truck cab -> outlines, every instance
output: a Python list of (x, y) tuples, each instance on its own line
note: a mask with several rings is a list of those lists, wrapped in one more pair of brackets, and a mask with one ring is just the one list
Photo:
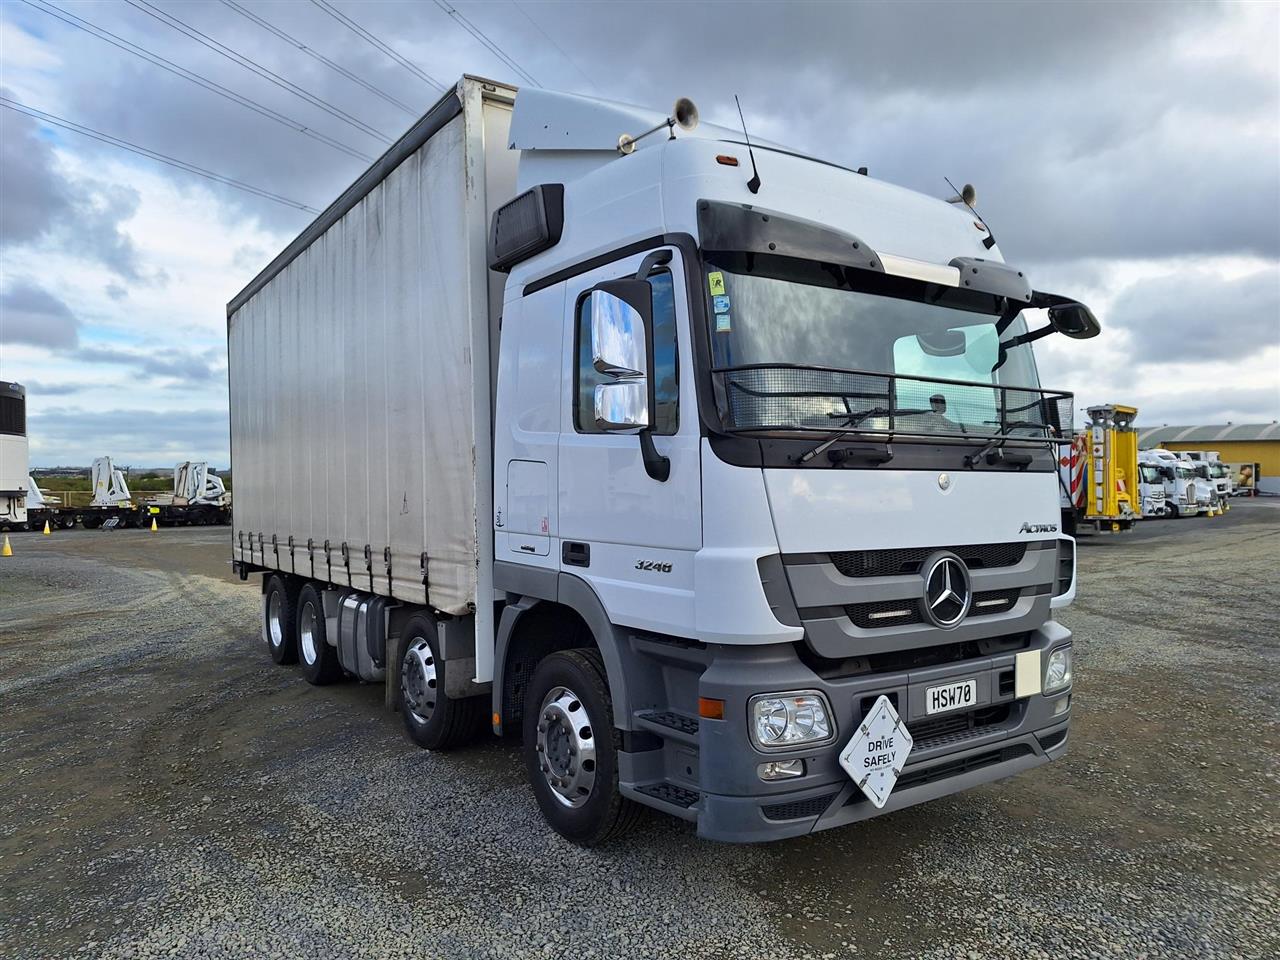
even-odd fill
[(1168, 509), (1166, 498), (1165, 479), (1160, 465), (1152, 462), (1140, 461), (1138, 469), (1139, 473), (1139, 488), (1143, 517), (1157, 518), (1166, 516)]
[[(577, 803), (590, 804), (579, 773), (552, 758), (546, 728), (581, 749), (557, 704), (564, 681), (507, 696), (503, 684), (537, 668), (508, 652), (527, 620), (568, 634), (586, 627), (600, 645), (623, 749), (616, 758), (622, 795), (695, 822), (701, 835), (726, 840), (761, 840), (832, 827), (1032, 767), (1063, 754), (1070, 704), (1070, 633), (1052, 614), (1074, 596), (1074, 543), (1059, 530), (1056, 441), (1070, 434), (1071, 396), (1041, 389), (1031, 343), (1035, 308), (1051, 308), (1066, 333), (1096, 322), (1076, 303), (1034, 291), (1023, 272), (1003, 264), (989, 230), (970, 209), (903, 190), (839, 165), (747, 142), (738, 131), (702, 131), (702, 137), (659, 136), (624, 155), (577, 156), (574, 169), (555, 165), (557, 137), (582, 135), (564, 103), (538, 92), (517, 104), (510, 140), (523, 150), (519, 185), (536, 191), (543, 178), (563, 179), (563, 233), (555, 247), (513, 266), (506, 281), (495, 411), (495, 585), (507, 597), (498, 634), (495, 718), (523, 726), (536, 751), (528, 766), (549, 820), (572, 824)], [(911, 753), (902, 755), (892, 792), (869, 791), (867, 768), (847, 769), (845, 754), (883, 700)], [(642, 123), (624, 118), (595, 137), (602, 144)]]

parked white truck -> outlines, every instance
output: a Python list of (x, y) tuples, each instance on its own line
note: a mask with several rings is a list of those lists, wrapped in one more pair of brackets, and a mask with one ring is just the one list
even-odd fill
[(28, 497), (30, 490), (28, 440), (26, 430), (26, 399), (24, 386), (15, 382), (0, 381), (0, 529), (25, 529), (28, 522)]
[(1229, 498), (1235, 494), (1234, 483), (1226, 464), (1221, 461), (1217, 451), (1181, 451), (1180, 455), (1194, 464), (1193, 469), (1198, 477), (1213, 486), (1217, 494), (1221, 509), (1229, 509)]
[(1055, 442), (1071, 435), (1072, 396), (1040, 389), (1030, 342), (1055, 331), (1087, 338), (1098, 324), (1082, 304), (1033, 290), (1023, 272), (1005, 265), (986, 226), (967, 206), (946, 203), (703, 123), (687, 100), (672, 115), (466, 77), (228, 304), (234, 502), (232, 560), (241, 577), (263, 572), (262, 635), (272, 655), (320, 685), (347, 673), (380, 684), (420, 746), (458, 746), (482, 724), (520, 736), (532, 789), (549, 824), (580, 844), (598, 843), (624, 829), (640, 804), (695, 822), (701, 837), (754, 842), (826, 829), (1011, 775), (1063, 755), (1068, 742), (1072, 635), (1052, 615), (1074, 597), (1074, 541), (1059, 531)]

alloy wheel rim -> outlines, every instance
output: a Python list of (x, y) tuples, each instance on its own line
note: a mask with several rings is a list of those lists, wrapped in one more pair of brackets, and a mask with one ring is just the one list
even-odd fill
[(425, 638), (419, 637), (410, 642), (405, 654), (402, 665), (401, 688), (405, 704), (412, 716), (420, 723), (425, 724), (429, 722), (434, 713), (438, 697), (438, 684), (437, 665), (429, 643)]
[(597, 772), (595, 740), (589, 716), (579, 697), (566, 686), (554, 686), (544, 698), (540, 708), (535, 747), (541, 772), (554, 797), (565, 807), (578, 808), (587, 802), (593, 789)]
[(300, 645), (304, 659), (309, 664), (315, 663), (317, 659), (316, 620), (315, 610), (313, 604), (307, 603), (303, 608), (300, 616), (299, 633), (301, 641)]
[(273, 648), (279, 648), (283, 641), (283, 628), (281, 620), (281, 603), (279, 591), (275, 591), (271, 595), (268, 602), (268, 611), (267, 618), (270, 641)]

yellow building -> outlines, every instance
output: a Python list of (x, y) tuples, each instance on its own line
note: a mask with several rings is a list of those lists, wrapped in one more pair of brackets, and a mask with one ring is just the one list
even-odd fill
[(1216, 451), (1224, 463), (1253, 463), (1258, 465), (1257, 487), (1260, 492), (1280, 494), (1280, 420), (1263, 424), (1233, 424), (1202, 426), (1167, 426), (1141, 428), (1139, 434), (1139, 446), (1143, 449), (1160, 447), (1174, 451)]

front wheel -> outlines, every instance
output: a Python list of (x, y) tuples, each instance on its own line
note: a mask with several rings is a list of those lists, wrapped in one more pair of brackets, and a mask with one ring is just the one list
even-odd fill
[(618, 744), (612, 721), (612, 704), (602, 660), (596, 650), (573, 649), (550, 654), (539, 663), (526, 691), (523, 724), (523, 751), (533, 791), (545, 819), (559, 834), (582, 846), (596, 846), (623, 835), (634, 825), (643, 809), (620, 793), (617, 763)]

